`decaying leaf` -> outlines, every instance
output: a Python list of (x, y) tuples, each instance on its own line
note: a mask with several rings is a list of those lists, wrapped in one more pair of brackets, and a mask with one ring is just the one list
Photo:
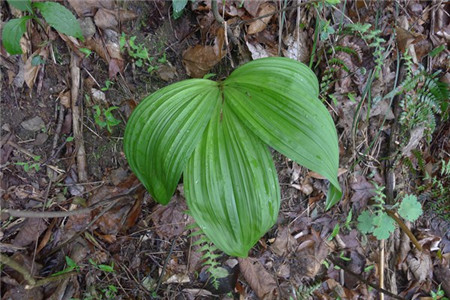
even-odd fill
[(282, 227), (279, 231), (276, 238), (274, 243), (272, 244), (271, 248), (274, 253), (279, 256), (283, 256), (290, 252), (294, 250), (294, 249), (297, 244), (297, 242), (292, 235), (291, 235), (288, 227)]
[(27, 60), (24, 67), (24, 78), (27, 85), (30, 89), (32, 89), (40, 69), (41, 69), (42, 65), (43, 64), (38, 64), (34, 63), (34, 60), (33, 60), (35, 56), (40, 56), (44, 62), (47, 58), (49, 53), (48, 48), (49, 47), (44, 47), (35, 51)]
[(247, 282), (259, 298), (264, 300), (275, 299), (275, 294), (277, 287), (277, 285), (273, 277), (264, 267), (257, 259), (251, 258), (238, 258), (240, 270), (244, 277)]
[(119, 21), (124, 22), (132, 20), (138, 16), (136, 14), (128, 10), (123, 9), (117, 10), (113, 10), (101, 8), (97, 12), (94, 17), (94, 21), (97, 27), (104, 29), (114, 29), (118, 27)]
[(22, 225), (21, 229), (13, 241), (13, 245), (22, 247), (27, 246), (33, 242), (38, 240), (39, 236), (46, 230), (47, 226), (46, 221), (40, 218), (28, 218)]
[(418, 281), (423, 282), (428, 279), (432, 278), (433, 264), (429, 253), (419, 251), (415, 249), (413, 252), (408, 255), (407, 259), (407, 263), (410, 269), (414, 276)]
[(183, 63), (186, 69), (187, 74), (191, 77), (196, 78), (202, 78), (206, 74), (224, 57), (226, 53), (223, 49), (224, 41), (224, 33), (223, 28), (218, 30), (217, 35), (214, 46), (206, 46), (198, 45), (189, 48), (183, 52)]
[(92, 17), (99, 8), (112, 9), (114, 8), (114, 1), (112, 0), (100, 0), (102, 1), (94, 0), (68, 0), (68, 1), (73, 8), (79, 17)]
[[(272, 17), (272, 15), (256, 20), (252, 22), (251, 22), (248, 28), (247, 32), (249, 35), (254, 34), (255, 34), (262, 31), (266, 28)], [(260, 5), (258, 13), (258, 17), (273, 13), (276, 9), (274, 5), (270, 3), (264, 3)]]
[(184, 213), (187, 209), (185, 201), (177, 193), (169, 203), (169, 204), (164, 206), (159, 204), (156, 206), (154, 211), (151, 215), (151, 219), (155, 225), (155, 230), (158, 235), (167, 239), (171, 239), (177, 236), (182, 233), (186, 230), (186, 225), (193, 221), (190, 217)]

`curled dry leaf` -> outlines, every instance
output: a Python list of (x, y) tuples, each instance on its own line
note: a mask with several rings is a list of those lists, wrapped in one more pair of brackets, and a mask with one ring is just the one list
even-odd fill
[[(252, 22), (251, 22), (248, 28), (247, 32), (249, 35), (257, 33), (262, 31), (266, 28), (272, 17), (272, 15), (256, 20)], [(258, 17), (274, 13), (276, 9), (274, 5), (269, 3), (264, 3), (259, 7)]]
[(251, 54), (252, 59), (255, 60), (257, 59), (271, 56), (267, 50), (260, 44), (258, 43), (252, 44), (248, 42), (246, 42), (246, 44)]
[(256, 17), (259, 9), (259, 7), (261, 3), (260, 1), (244, 1), (244, 3), (243, 5), (245, 9), (251, 16)]
[(32, 89), (40, 69), (41, 69), (42, 65), (40, 64), (34, 65), (32, 64), (34, 56), (41, 56), (44, 61), (48, 58), (48, 56), (49, 52), (48, 47), (44, 47), (35, 51), (27, 60), (24, 67), (24, 78), (27, 85), (30, 89)]
[(291, 235), (288, 227), (282, 227), (284, 228), (280, 228), (274, 243), (272, 244), (271, 248), (274, 253), (279, 256), (283, 256), (291, 252), (296, 248), (297, 242), (292, 235)]
[(275, 299), (275, 293), (277, 289), (277, 285), (273, 277), (264, 267), (257, 259), (251, 258), (238, 258), (240, 270), (244, 277), (247, 282), (259, 298), (264, 300)]
[(190, 77), (197, 78), (201, 78), (211, 70), (225, 55), (225, 51), (223, 51), (224, 39), (224, 31), (222, 27), (217, 31), (217, 35), (214, 46), (206, 46), (198, 45), (189, 48), (183, 52), (183, 63), (185, 67), (187, 73)]

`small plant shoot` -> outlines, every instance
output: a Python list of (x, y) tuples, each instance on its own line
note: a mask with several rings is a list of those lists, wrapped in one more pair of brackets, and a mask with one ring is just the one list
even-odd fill
[(143, 100), (130, 117), (125, 131), (124, 150), (131, 168), (155, 200), (162, 204), (167, 204), (173, 195), (182, 174), (188, 207), (198, 226), (215, 246), (229, 255), (243, 257), (277, 220), (280, 203), (280, 190), (276, 171), (269, 146), (298, 163), (322, 175), (331, 182), (325, 205), (327, 210), (339, 201), (342, 195), (337, 178), (339, 160), (338, 141), (334, 123), (326, 108), (318, 98), (319, 85), (315, 75), (305, 64), (286, 58), (274, 57), (255, 60), (236, 69), (226, 80), (217, 82), (206, 79), (190, 79), (173, 84), (157, 91)]

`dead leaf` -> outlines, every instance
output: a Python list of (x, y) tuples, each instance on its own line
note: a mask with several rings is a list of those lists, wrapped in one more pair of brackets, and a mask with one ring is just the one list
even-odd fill
[(189, 48), (183, 52), (183, 63), (185, 67), (187, 73), (190, 77), (197, 78), (201, 78), (211, 70), (225, 55), (225, 51), (223, 51), (224, 37), (224, 32), (222, 27), (218, 31), (214, 46), (206, 46), (198, 45)]
[(432, 278), (433, 264), (429, 253), (419, 251), (415, 249), (413, 252), (408, 255), (406, 260), (410, 270), (414, 276), (419, 282), (423, 282), (428, 279)]
[(71, 107), (70, 94), (70, 90), (65, 91), (67, 92), (61, 92), (59, 96), (60, 103), (66, 108), (70, 108)]
[(301, 244), (299, 245), (295, 254), (296, 260), (296, 268), (292, 269), (291, 268), (291, 272), (296, 279), (297, 280), (301, 280), (306, 277), (313, 278), (317, 275), (322, 265), (322, 263), (326, 258), (332, 249), (326, 243), (320, 236), (318, 232), (312, 230), (311, 234), (305, 236), (300, 238)]
[(256, 17), (258, 12), (261, 1), (244, 1), (244, 5), (243, 5), (245, 9), (251, 16)]
[[(325, 177), (315, 172), (311, 171), (309, 172), (308, 172), (307, 176), (317, 179), (323, 180), (327, 179)], [(338, 177), (346, 173), (347, 171), (347, 169), (343, 168), (338, 168)]]
[[(272, 17), (272, 16), (273, 15), (262, 18), (263, 19), (258, 19), (250, 23), (247, 32), (250, 35), (263, 31), (266, 28)], [(263, 3), (260, 7), (258, 13), (258, 17), (269, 14), (273, 13), (276, 9), (274, 5), (270, 3)]]
[(264, 300), (275, 299), (275, 293), (277, 289), (277, 285), (273, 277), (256, 258), (247, 258), (238, 258), (240, 270), (246, 281), (259, 298)]
[(116, 29), (119, 23), (118, 21), (123, 22), (135, 19), (137, 16), (136, 14), (128, 10), (123, 9), (117, 10), (112, 10), (100, 8), (95, 15), (94, 20), (96, 26), (102, 29)]
[(373, 184), (369, 183), (363, 175), (357, 175), (354, 181), (350, 186), (354, 190), (354, 194), (352, 195), (351, 200), (353, 203), (357, 204), (358, 208), (364, 207), (367, 205), (367, 201), (375, 195), (374, 188)]
[(416, 38), (414, 34), (409, 31), (404, 29), (404, 28), (396, 26), (396, 36), (397, 44), (401, 53), (405, 53), (406, 50), (409, 46)]
[(161, 79), (167, 82), (168, 82), (173, 79), (178, 75), (175, 67), (169, 64), (166, 64), (157, 69), (157, 73)]
[(287, 49), (282, 49), (284, 56), (296, 60), (306, 63), (309, 60), (310, 56), (308, 41), (310, 39), (306, 31), (301, 31), (299, 34), (299, 38), (297, 39), (291, 34), (284, 37), (283, 40), (284, 43), (287, 47)]
[(98, 8), (113, 9), (114, 7), (114, 1), (112, 0), (100, 0), (102, 1), (94, 0), (68, 0), (68, 1), (79, 17), (93, 17)]
[(23, 223), (19, 232), (16, 236), (13, 242), (13, 245), (21, 247), (27, 246), (33, 242), (38, 240), (40, 235), (46, 230), (47, 226), (45, 220), (38, 218), (29, 218)]
[(260, 44), (258, 43), (252, 44), (248, 42), (246, 42), (247, 47), (251, 54), (252, 59), (254, 60), (271, 56), (267, 50)]
[(24, 67), (24, 78), (27, 85), (30, 89), (32, 89), (38, 74), (39, 70), (41, 69), (42, 65), (40, 64), (33, 65), (32, 63), (35, 56), (41, 56), (44, 61), (48, 58), (49, 50), (48, 52), (48, 47), (44, 47), (35, 51), (27, 60)]
[(272, 244), (271, 248), (272, 252), (279, 256), (283, 256), (293, 251), (297, 244), (297, 242), (292, 235), (291, 235), (288, 227), (284, 227), (279, 229), (277, 236), (274, 243)]
[(159, 204), (155, 207), (155, 209), (151, 215), (151, 219), (155, 225), (155, 232), (161, 237), (169, 239), (173, 238), (184, 232), (187, 224), (191, 222), (191, 218), (183, 212), (187, 210), (187, 206), (179, 194), (176, 194), (169, 203), (169, 204), (164, 206)]

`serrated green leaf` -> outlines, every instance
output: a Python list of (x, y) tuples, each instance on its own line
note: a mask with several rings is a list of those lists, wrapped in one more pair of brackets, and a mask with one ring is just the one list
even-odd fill
[(33, 13), (31, 5), (31, 0), (8, 0), (7, 2), (12, 6), (22, 11), (28, 11), (29, 13)]
[(373, 234), (378, 240), (387, 239), (388, 239), (391, 233), (394, 232), (395, 228), (395, 221), (384, 212), (379, 212), (378, 214), (373, 217), (373, 224), (375, 225), (375, 229), (373, 230)]
[(32, 6), (38, 8), (47, 23), (55, 29), (61, 33), (78, 38), (84, 40), (80, 25), (78, 21), (72, 13), (72, 12), (60, 4), (55, 2), (33, 2)]
[(193, 79), (180, 82), (159, 90), (143, 100), (129, 119), (124, 136), (124, 150), (131, 168), (157, 202), (167, 204), (175, 190), (183, 170), (189, 158), (197, 145), (208, 122), (214, 108), (219, 102), (220, 97), (217, 83), (209, 80)]
[(340, 200), (341, 193), (337, 177), (339, 158), (339, 153), (336, 130), (332, 119), (328, 111), (318, 98), (319, 88), (317, 79), (313, 72), (304, 64), (285, 58), (266, 58), (253, 61), (242, 66), (233, 72), (224, 82), (224, 95), (231, 108), (241, 121), (269, 146), (300, 164), (324, 176), (331, 182), (332, 186), (327, 196), (326, 209), (330, 208)]
[(360, 232), (364, 234), (367, 234), (372, 232), (374, 228), (373, 223), (373, 216), (368, 210), (364, 210), (358, 217), (358, 222), (357, 227)]
[(280, 199), (280, 194), (276, 170), (267, 146), (241, 123), (225, 102), (222, 109), (217, 107), (200, 143), (188, 163), (185, 173), (185, 193), (189, 209), (197, 223), (211, 241), (220, 249), (229, 255), (246, 257), (250, 249), (259, 239), (275, 222), (278, 214)]
[(419, 218), (422, 214), (423, 213), (422, 208), (420, 203), (415, 195), (406, 195), (403, 199), (398, 210), (398, 212), (402, 218), (403, 218), (409, 221), (413, 222)]
[(13, 19), (7, 22), (4, 26), (2, 32), (3, 41), (3, 45), (7, 52), (12, 55), (17, 54), (21, 54), (22, 50), (20, 44), (20, 40), (23, 35), (26, 31), (26, 25), (27, 21), (32, 17), (29, 16), (25, 16), (18, 19)]

